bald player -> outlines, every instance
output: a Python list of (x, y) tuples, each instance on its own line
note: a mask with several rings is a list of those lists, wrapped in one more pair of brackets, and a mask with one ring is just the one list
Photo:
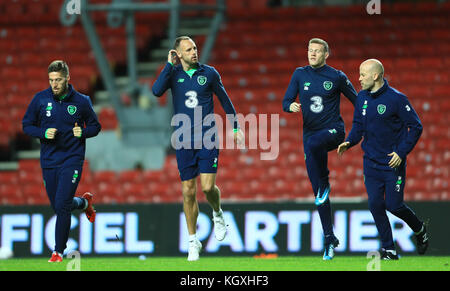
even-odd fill
[(369, 207), (375, 222), (381, 240), (382, 248), (381, 258), (385, 260), (398, 260), (390, 223), (386, 211), (387, 210), (407, 223), (415, 234), (418, 254), (424, 254), (428, 246), (428, 237), (425, 225), (404, 202), (404, 194), (406, 167), (406, 157), (412, 150), (419, 139), (422, 132), (422, 125), (418, 116), (405, 95), (390, 86), (384, 77), (384, 69), (382, 63), (375, 59), (370, 59), (363, 62), (360, 66), (360, 75), (359, 79), (362, 89), (359, 93), (356, 101), (352, 128), (346, 140), (338, 146), (337, 152), (340, 156), (351, 147), (357, 144), (364, 138), (361, 146), (364, 152), (363, 162), (365, 186), (367, 190)]

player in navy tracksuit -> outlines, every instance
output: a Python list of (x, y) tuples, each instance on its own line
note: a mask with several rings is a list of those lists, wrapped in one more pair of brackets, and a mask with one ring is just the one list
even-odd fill
[(189, 248), (188, 261), (198, 261), (202, 243), (196, 238), (196, 226), (198, 214), (198, 206), (196, 198), (196, 177), (200, 174), (202, 189), (213, 210), (213, 216), (215, 236), (219, 240), (223, 240), (226, 234), (226, 227), (220, 205), (220, 191), (215, 182), (218, 164), (219, 151), (218, 146), (217, 132), (213, 115), (214, 111), (213, 94), (216, 94), (227, 116), (231, 116), (235, 137), (235, 141), (240, 139), (241, 134), (236, 117), (236, 112), (222, 84), (220, 75), (213, 67), (198, 63), (197, 48), (193, 40), (185, 36), (176, 39), (174, 49), (169, 51), (168, 62), (153, 85), (152, 90), (155, 96), (162, 96), (167, 89), (171, 89), (174, 111), (172, 122), (175, 127), (172, 143), (176, 150), (176, 155), (179, 172), (182, 183), (183, 199), (183, 204), (189, 235)]
[(95, 211), (92, 206), (92, 193), (84, 193), (81, 198), (74, 196), (81, 177), (83, 164), (85, 156), (86, 139), (97, 135), (101, 131), (101, 126), (93, 109), (89, 97), (78, 92), (68, 83), (70, 79), (69, 70), (66, 63), (62, 61), (55, 61), (50, 64), (48, 71), (50, 86), (49, 88), (36, 94), (29, 105), (22, 122), (24, 132), (32, 137), (39, 138), (41, 143), (40, 162), (42, 168), (44, 183), (51, 205), (57, 216), (55, 231), (55, 249), (49, 262), (57, 262), (62, 261), (62, 255), (66, 247), (71, 223), (71, 211), (75, 209), (84, 210), (90, 222), (95, 222)]
[(382, 242), (382, 259), (398, 259), (386, 210), (405, 221), (416, 234), (417, 249), (420, 255), (426, 252), (428, 244), (428, 238), (425, 225), (404, 202), (404, 194), (406, 166), (406, 158), (418, 141), (422, 132), (422, 125), (418, 116), (405, 95), (390, 86), (387, 81), (383, 79), (384, 69), (379, 60), (371, 59), (362, 63), (360, 67), (360, 81), (363, 90), (359, 93), (355, 107), (352, 130), (344, 143), (338, 146), (338, 154), (342, 154), (349, 148), (359, 143), (363, 136), (362, 148), (364, 152), (364, 173), (365, 183), (368, 195), (369, 207), (372, 214)]
[[(309, 66), (297, 68), (294, 72), (283, 100), (283, 110), (287, 112), (302, 112), (303, 118), (303, 141), (306, 167), (311, 183), (325, 238), (325, 245), (324, 260), (332, 259), (334, 255), (334, 249), (339, 243), (338, 239), (334, 236), (329, 198), (330, 189), (329, 178), (329, 171), (327, 165), (329, 151), (335, 149), (345, 139), (345, 131), (343, 119), (340, 115), (340, 94), (342, 93), (354, 104), (356, 97), (356, 91), (344, 73), (325, 64), (329, 53), (328, 44), (323, 40), (315, 38), (310, 40), (308, 48), (308, 54)], [(301, 103), (295, 102), (298, 94)]]

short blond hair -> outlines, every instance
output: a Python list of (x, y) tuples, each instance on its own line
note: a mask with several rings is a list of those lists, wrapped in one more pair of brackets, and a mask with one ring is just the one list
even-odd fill
[(319, 38), (313, 38), (309, 41), (308, 46), (313, 43), (320, 44), (323, 46), (326, 53), (329, 53), (329, 47), (328, 43), (324, 40)]

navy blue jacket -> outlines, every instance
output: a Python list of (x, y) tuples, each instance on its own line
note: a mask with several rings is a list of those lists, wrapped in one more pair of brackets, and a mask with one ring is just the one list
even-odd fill
[[(226, 114), (233, 117), (231, 120), (234, 129), (238, 128), (238, 122), (236, 118), (236, 111), (222, 83), (220, 75), (215, 68), (204, 64), (199, 64), (196, 72), (190, 77), (183, 69), (182, 65), (174, 65), (167, 63), (152, 87), (152, 91), (155, 96), (160, 97), (165, 93), (167, 89), (171, 89), (174, 110), (174, 114), (184, 114), (190, 118), (192, 133), (194, 135), (194, 128), (201, 128), (200, 130), (203, 134), (213, 127), (215, 130), (215, 121), (204, 120), (206, 116), (214, 113), (213, 93), (216, 94)], [(201, 109), (202, 114), (194, 119), (194, 111)], [(181, 125), (174, 127), (178, 129)]]
[(359, 93), (355, 108), (353, 120), (353, 127), (346, 140), (351, 143), (349, 147), (358, 144), (363, 137), (362, 148), (364, 152), (364, 158), (365, 166), (381, 169), (391, 169), (388, 165), (391, 157), (387, 155), (395, 151), (403, 161), (406, 162), (406, 157), (412, 150), (420, 138), (423, 128), (420, 119), (405, 95), (390, 86), (385, 79), (384, 84), (380, 89), (373, 93), (363, 90)]
[(343, 93), (353, 105), (356, 101), (357, 93), (350, 81), (344, 73), (325, 64), (324, 66), (316, 69), (310, 66), (300, 67), (295, 70), (293, 74), (282, 103), (284, 112), (291, 112), (289, 108), (291, 103), (295, 102), (299, 94), (299, 96), (303, 118), (303, 132), (306, 137), (313, 132), (327, 128), (338, 126), (344, 129), (344, 123), (340, 113), (340, 94)]
[[(78, 92), (69, 84), (67, 97), (60, 101), (54, 97), (51, 87), (36, 94), (32, 100), (22, 120), (23, 130), (27, 135), (40, 139), (41, 145), (40, 159), (42, 168), (52, 168), (61, 166), (76, 165), (82, 165), (85, 157), (86, 139), (97, 135), (101, 131), (101, 126), (94, 111), (89, 97)], [(45, 131), (49, 128), (57, 128), (55, 139), (51, 140), (45, 138)], [(73, 135), (73, 129), (76, 122), (82, 129), (82, 135), (79, 139)]]

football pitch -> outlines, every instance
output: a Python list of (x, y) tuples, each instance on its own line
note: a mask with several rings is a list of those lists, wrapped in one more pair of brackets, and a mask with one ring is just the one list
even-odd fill
[(188, 262), (185, 257), (149, 257), (140, 259), (136, 257), (122, 257), (82, 258), (78, 261), (69, 258), (60, 263), (47, 263), (48, 258), (14, 258), (6, 260), (0, 260), (0, 271), (65, 271), (69, 270), (92, 271), (365, 271), (369, 270), (392, 271), (450, 271), (450, 256), (406, 256), (397, 261), (376, 261), (376, 259), (363, 256), (337, 256), (331, 261), (323, 261), (321, 257), (304, 256), (282, 256), (274, 258), (232, 257), (203, 257), (197, 262)]

